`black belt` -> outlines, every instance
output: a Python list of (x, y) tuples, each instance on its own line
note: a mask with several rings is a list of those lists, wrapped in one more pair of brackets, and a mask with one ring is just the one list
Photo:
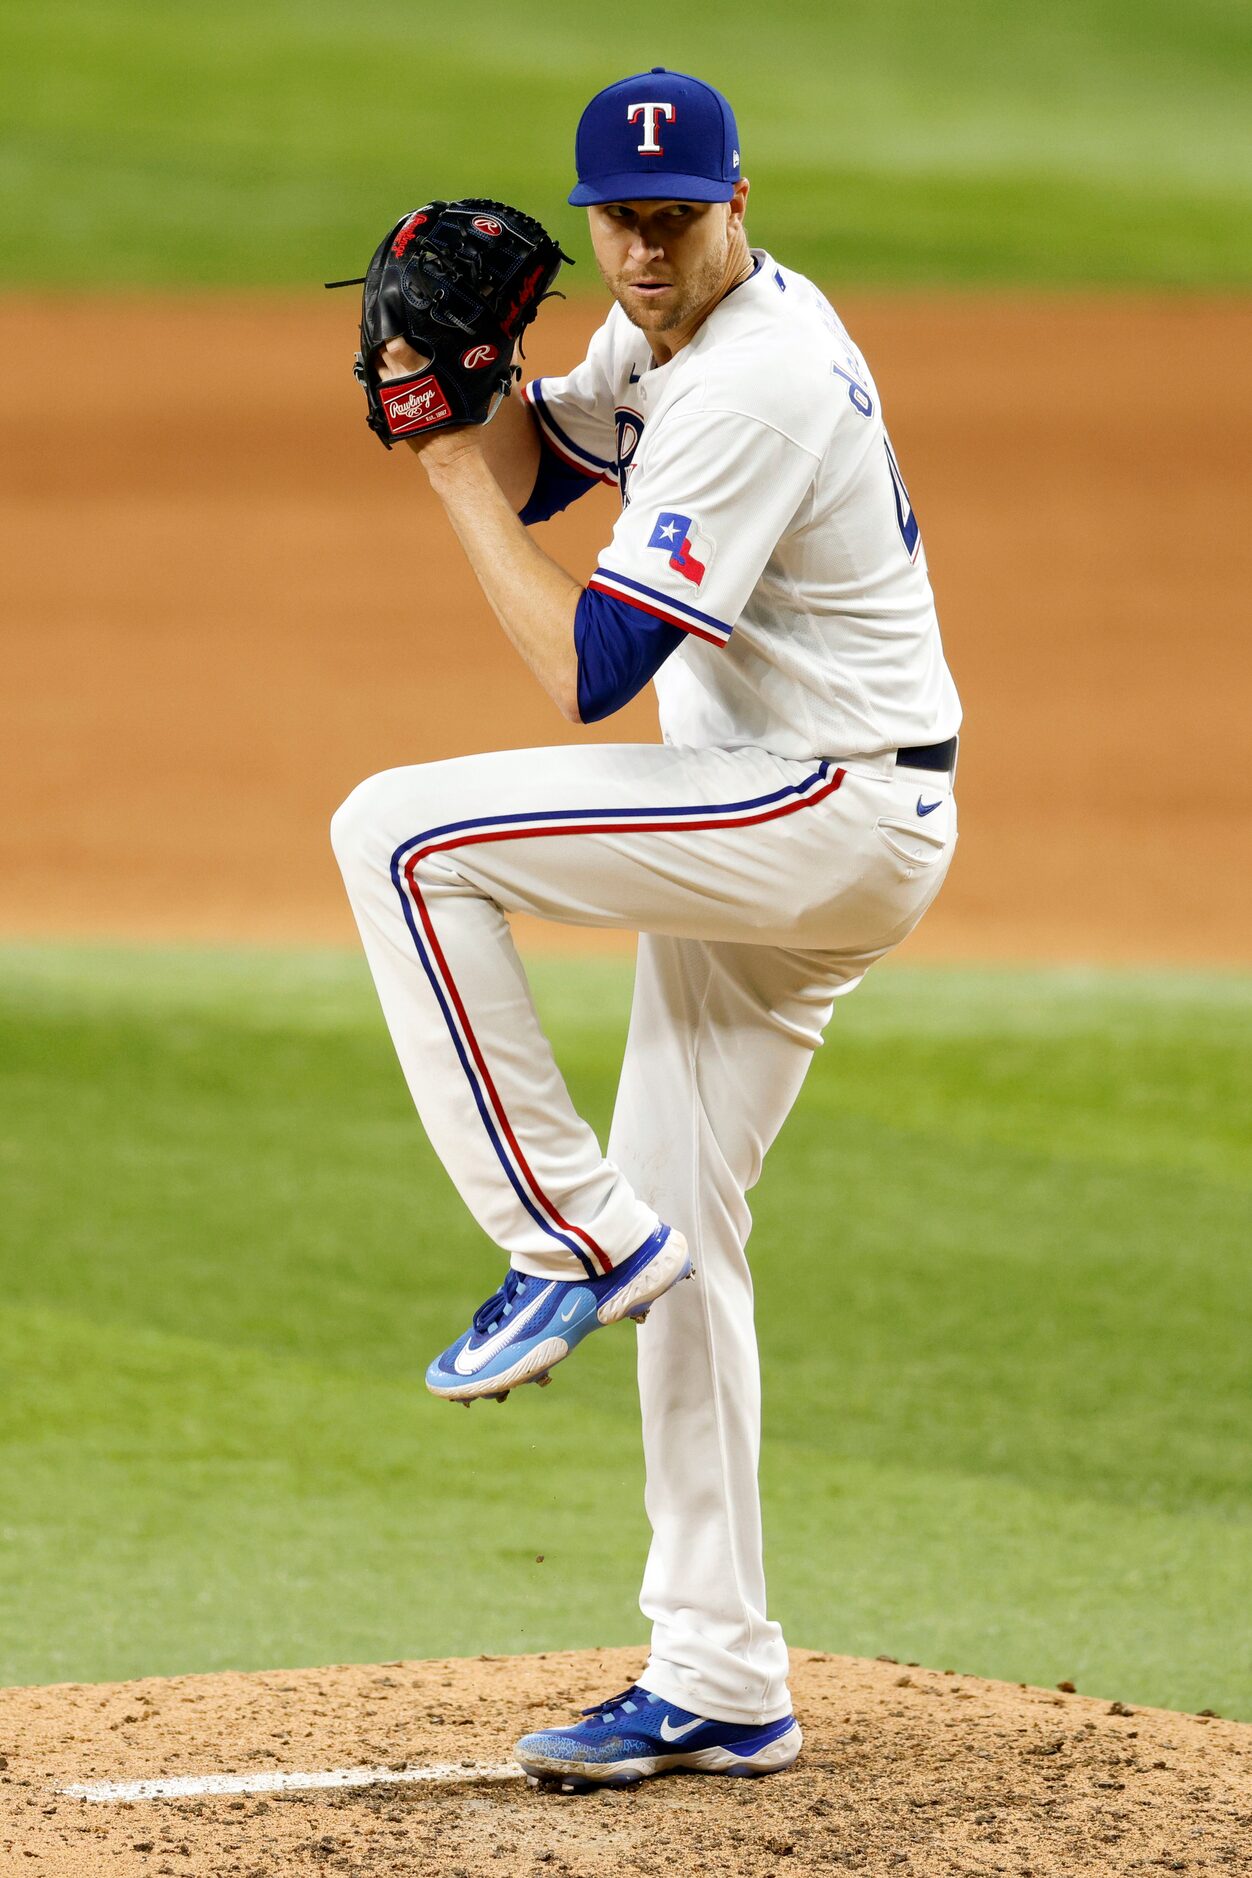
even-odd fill
[(899, 749), (896, 754), (896, 765), (936, 772), (950, 772), (954, 769), (959, 741), (955, 735), (944, 742), (932, 745)]

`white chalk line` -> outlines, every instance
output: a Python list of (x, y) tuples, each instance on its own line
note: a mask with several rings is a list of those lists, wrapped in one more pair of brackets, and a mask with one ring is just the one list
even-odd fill
[(97, 1803), (125, 1802), (218, 1795), (262, 1794), (278, 1792), (424, 1782), (448, 1784), (523, 1778), (517, 1763), (438, 1763), (397, 1769), (382, 1767), (358, 1767), (306, 1772), (259, 1772), (248, 1774), (218, 1773), (136, 1781), (71, 1785), (57, 1789), (61, 1795)]

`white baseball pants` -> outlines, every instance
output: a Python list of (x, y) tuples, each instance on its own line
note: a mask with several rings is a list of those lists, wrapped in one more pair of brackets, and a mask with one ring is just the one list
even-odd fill
[[(794, 1100), (837, 997), (911, 930), (941, 886), (956, 839), (955, 806), (946, 776), (896, 768), (891, 757), (829, 763), (784, 759), (763, 751), (618, 745), (501, 752), (387, 771), (360, 785), (333, 817), (332, 838), (396, 1050), (425, 1129), (473, 1215), (519, 1269), (544, 1276), (596, 1275), (633, 1253), (662, 1218), (688, 1237), (697, 1277), (660, 1300), (637, 1337), (651, 1543), (640, 1601), (653, 1633), (645, 1686), (683, 1707), (723, 1721), (771, 1721), (789, 1712), (786, 1645), (766, 1611), (758, 1482), (760, 1385), (746, 1244), (752, 1219), (745, 1199)], [(573, 1107), (538, 1020), (505, 915), (518, 910), (568, 924), (631, 929), (641, 933), (632, 1018), (607, 1155)]]

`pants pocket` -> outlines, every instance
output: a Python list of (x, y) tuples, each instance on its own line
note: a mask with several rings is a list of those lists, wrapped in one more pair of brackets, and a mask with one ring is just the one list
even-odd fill
[(947, 828), (941, 830), (891, 817), (880, 817), (876, 823), (875, 832), (880, 840), (894, 856), (911, 870), (936, 866), (942, 861), (949, 848), (950, 838)]

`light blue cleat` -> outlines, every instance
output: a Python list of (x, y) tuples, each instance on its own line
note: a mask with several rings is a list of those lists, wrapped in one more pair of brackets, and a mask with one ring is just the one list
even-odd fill
[(501, 1400), (513, 1388), (528, 1382), (546, 1383), (551, 1368), (566, 1357), (593, 1329), (630, 1317), (642, 1321), (652, 1303), (677, 1282), (691, 1275), (692, 1265), (684, 1237), (663, 1224), (635, 1253), (600, 1278), (571, 1280), (546, 1279), (510, 1270), (502, 1287), (476, 1311), (469, 1329), (427, 1367), (426, 1386), (435, 1396), (467, 1403), (489, 1395)]
[(793, 1715), (767, 1723), (727, 1723), (700, 1717), (635, 1684), (623, 1693), (583, 1712), (583, 1719), (564, 1728), (548, 1729), (524, 1736), (516, 1745), (516, 1758), (532, 1783), (555, 1786), (566, 1792), (606, 1785), (627, 1786), (651, 1776), (680, 1771), (743, 1777), (760, 1776), (780, 1771), (795, 1762), (802, 1745), (802, 1733)]

